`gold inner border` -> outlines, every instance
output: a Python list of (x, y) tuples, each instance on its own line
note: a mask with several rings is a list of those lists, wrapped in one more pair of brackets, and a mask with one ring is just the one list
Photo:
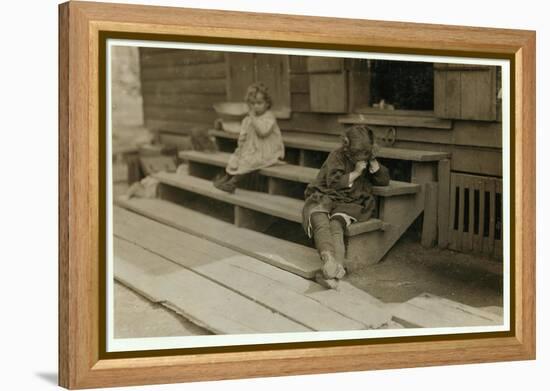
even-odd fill
[[(509, 337), (515, 337), (516, 324), (515, 237), (515, 107), (516, 88), (515, 81), (516, 66), (514, 54), (450, 50), (424, 49), (416, 49), (393, 47), (303, 42), (295, 41), (260, 40), (222, 37), (207, 37), (183, 35), (109, 31), (98, 31), (98, 84), (99, 120), (98, 143), (99, 148), (98, 165), (98, 214), (99, 229), (98, 252), (99, 256), (98, 275), (99, 287), (97, 300), (99, 310), (98, 319), (99, 341), (98, 352), (100, 360), (111, 359), (152, 357), (220, 353), (266, 351), (294, 349), (354, 346), (437, 341), (468, 340)], [(510, 61), (510, 184), (510, 196), (510, 304), (510, 331), (474, 333), (460, 333), (422, 336), (386, 337), (363, 339), (297, 342), (190, 348), (183, 348), (114, 352), (107, 352), (106, 326), (106, 250), (106, 92), (106, 52), (108, 39), (121, 39), (168, 42), (201, 43), (288, 48), (316, 49), (372, 52), (398, 54), (416, 54), (470, 58), (502, 59)]]

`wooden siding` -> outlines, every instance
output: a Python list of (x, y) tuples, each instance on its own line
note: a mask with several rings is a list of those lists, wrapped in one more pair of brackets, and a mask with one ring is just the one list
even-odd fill
[(226, 81), (227, 68), (223, 52), (191, 50), (149, 48), (140, 48), (141, 76), (145, 126), (155, 132), (159, 131), (182, 134), (205, 131), (213, 126), (216, 114), (211, 105), (227, 100)]
[[(353, 80), (368, 87), (369, 79), (366, 69), (357, 69), (353, 62), (319, 57), (259, 55), (243, 53), (226, 53), (203, 51), (141, 48), (140, 53), (145, 125), (152, 130), (184, 135), (211, 128), (217, 116), (211, 105), (217, 102), (228, 101), (242, 101), (248, 85), (255, 81), (261, 81), (269, 85), (276, 106), (288, 104), (292, 112), (290, 119), (279, 119), (279, 125), (284, 132), (312, 133), (312, 137), (338, 137), (347, 126), (338, 120), (364, 105), (368, 97), (366, 87), (361, 91)], [(414, 125), (401, 126), (401, 122), (396, 121), (395, 125), (373, 125), (377, 137), (382, 145), (422, 150), (451, 152), (451, 171), (488, 176), (500, 177), (502, 173), (502, 127), (499, 121), (451, 119), (451, 129), (439, 129)], [(453, 97), (453, 91), (446, 91), (447, 103), (441, 101), (441, 91), (436, 91), (436, 113), (406, 113), (438, 119), (437, 109), (453, 110), (453, 99), (462, 101), (467, 90), (460, 88), (458, 97)], [(340, 83), (338, 93), (321, 93), (323, 83), (316, 83), (315, 78), (337, 77), (343, 80), (345, 74), (346, 83)], [(447, 78), (464, 73), (472, 77), (482, 73), (492, 81), (495, 73), (486, 69), (464, 69), (455, 67), (452, 71), (446, 72)], [(497, 86), (490, 82), (479, 84), (475, 94), (480, 99), (491, 96)], [(401, 111), (389, 112), (385, 116), (400, 119)], [(462, 113), (446, 111), (448, 117), (460, 117)], [(330, 96), (330, 100), (322, 101), (321, 96)], [(435, 77), (440, 74), (442, 69), (440, 65)], [(493, 101), (487, 100), (488, 107), (493, 105)], [(490, 110), (487, 115), (493, 117), (494, 113)]]

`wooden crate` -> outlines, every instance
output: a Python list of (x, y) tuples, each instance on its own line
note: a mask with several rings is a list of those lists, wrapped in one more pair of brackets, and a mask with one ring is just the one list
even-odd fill
[(481, 253), (487, 254), (502, 259), (502, 236), (503, 232), (502, 221), (502, 180), (498, 178), (452, 173), (450, 190), (451, 202), (449, 225), (449, 248), (459, 251)]

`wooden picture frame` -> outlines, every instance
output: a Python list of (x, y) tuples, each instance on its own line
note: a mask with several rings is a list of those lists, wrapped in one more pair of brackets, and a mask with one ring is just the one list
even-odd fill
[[(535, 359), (535, 34), (529, 31), (311, 17), (81, 2), (70, 1), (59, 6), (59, 280), (59, 384), (70, 389), (301, 374)], [(283, 47), (304, 47), (460, 56), (507, 59), (511, 61), (511, 129), (511, 192), (512, 198), (511, 261), (511, 331), (488, 335), (425, 336), (372, 343), (353, 340), (339, 343), (290, 344), (210, 349), (192, 349), (182, 353), (168, 355), (162, 351), (151, 351), (146, 354), (106, 353), (102, 344), (105, 340), (101, 310), (105, 295), (101, 288), (105, 269), (100, 261), (105, 244), (105, 218), (101, 213), (105, 208), (105, 154), (104, 146), (100, 140), (100, 115), (105, 106), (100, 97), (106, 86), (99, 83), (104, 59), (101, 43), (105, 36), (126, 33), (177, 38), (190, 37), (197, 42), (256, 44)]]

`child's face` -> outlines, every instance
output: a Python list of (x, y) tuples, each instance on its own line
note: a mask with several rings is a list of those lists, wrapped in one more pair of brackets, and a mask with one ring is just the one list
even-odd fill
[(263, 114), (268, 108), (268, 105), (263, 95), (264, 94), (258, 93), (255, 97), (251, 98), (249, 102), (248, 102), (251, 109), (253, 110), (254, 114), (259, 115)]

